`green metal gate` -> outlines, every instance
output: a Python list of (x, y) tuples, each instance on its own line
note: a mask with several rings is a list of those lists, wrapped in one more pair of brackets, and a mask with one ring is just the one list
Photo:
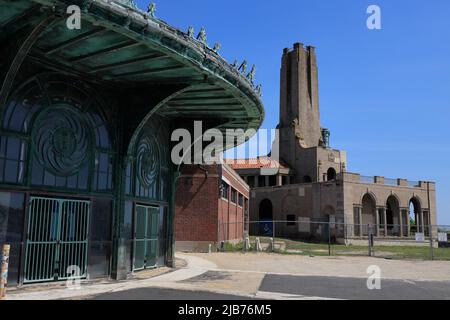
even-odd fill
[(136, 205), (135, 211), (134, 244), (133, 269), (134, 271), (155, 267), (157, 263), (158, 241), (159, 219), (159, 207), (155, 207)]
[(89, 231), (90, 207), (90, 201), (85, 201), (36, 197), (31, 197), (29, 209), (24, 275), (24, 283), (64, 280), (73, 277), (86, 278), (87, 272), (87, 258)]

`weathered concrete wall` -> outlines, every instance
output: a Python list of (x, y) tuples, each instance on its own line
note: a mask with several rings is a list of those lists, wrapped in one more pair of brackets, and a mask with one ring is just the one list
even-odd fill
[[(344, 175), (344, 180), (340, 180), (318, 183), (292, 185), (277, 187), (256, 188), (251, 191), (251, 206), (250, 216), (252, 221), (260, 221), (260, 206), (263, 200), (268, 199), (272, 204), (273, 220), (280, 221), (286, 221), (288, 215), (295, 215), (297, 221), (308, 217), (310, 222), (328, 222), (332, 215), (337, 223), (360, 224), (360, 222), (355, 220), (355, 208), (361, 208), (362, 224), (366, 225), (371, 224), (382, 223), (382, 220), (376, 220), (380, 209), (387, 210), (387, 199), (394, 197), (398, 202), (398, 208), (393, 208), (392, 217), (392, 224), (407, 226), (407, 218), (409, 214), (410, 201), (416, 198), (420, 205), (420, 210), (423, 214), (423, 224), (428, 225), (428, 212), (430, 212), (432, 225), (436, 225), (435, 184), (430, 182), (430, 193), (431, 212), (428, 207), (428, 198), (427, 183), (421, 182), (419, 186), (415, 187), (408, 186), (405, 181), (399, 180), (400, 186), (395, 186), (380, 184), (374, 184), (360, 182), (359, 175), (349, 173)], [(299, 236), (298, 226), (287, 226), (287, 223), (277, 223), (277, 233), (284, 236)], [(373, 207), (370, 203), (363, 203), (363, 197), (367, 194), (375, 200)], [(313, 225), (310, 231), (313, 235), (318, 232)], [(399, 227), (393, 231), (400, 235)], [(343, 227), (339, 227), (339, 233), (343, 233)], [(400, 223), (400, 213), (403, 219)], [(353, 232), (347, 236), (353, 236)], [(403, 236), (407, 235), (405, 230)], [(253, 228), (253, 232), (258, 231)]]

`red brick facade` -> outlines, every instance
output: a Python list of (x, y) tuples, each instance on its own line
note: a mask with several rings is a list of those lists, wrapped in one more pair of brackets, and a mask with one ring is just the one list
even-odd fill
[[(244, 236), (248, 219), (249, 187), (239, 176), (235, 171), (226, 165), (212, 165), (206, 166), (191, 165), (184, 167), (177, 186), (175, 216), (175, 237), (178, 250), (205, 250), (209, 244), (218, 245), (222, 240), (229, 241), (241, 240)], [(226, 200), (222, 195), (222, 183), (229, 185)]]

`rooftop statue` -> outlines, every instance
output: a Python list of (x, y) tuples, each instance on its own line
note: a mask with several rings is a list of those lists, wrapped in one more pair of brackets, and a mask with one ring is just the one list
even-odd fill
[(150, 17), (154, 18), (155, 17), (156, 9), (156, 5), (153, 1), (149, 4), (148, 9), (147, 13), (148, 12), (149, 13)]
[(219, 53), (218, 52), (221, 48), (221, 44), (219, 43), (215, 43), (213, 50), (215, 53)]
[(255, 78), (256, 72), (256, 65), (253, 65), (251, 71), (248, 73), (247, 78), (252, 84)]
[(114, 2), (118, 2), (130, 7), (137, 9), (138, 8), (134, 0), (117, 0)]
[(234, 64), (231, 64), (232, 67), (236, 69), (238, 68), (238, 61), (236, 58), (233, 63)]
[(190, 38), (194, 38), (195, 31), (193, 26), (189, 26), (188, 31), (187, 33)]
[(207, 43), (207, 39), (206, 30), (204, 27), (202, 27), (197, 37), (197, 41), (198, 40), (203, 43), (205, 44)]
[(245, 74), (247, 69), (247, 64), (248, 64), (246, 60), (244, 60), (240, 67), (239, 66), (238, 70)]
[(257, 85), (255, 89), (258, 95), (261, 96), (262, 94), (262, 85), (260, 84), (258, 85)]

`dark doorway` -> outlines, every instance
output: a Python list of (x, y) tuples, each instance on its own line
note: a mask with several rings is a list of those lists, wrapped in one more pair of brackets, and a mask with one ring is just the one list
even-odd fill
[(273, 233), (273, 208), (272, 203), (269, 199), (265, 199), (260, 203), (259, 210), (259, 235), (264, 236), (274, 236)]
[(307, 175), (303, 177), (303, 183), (312, 183), (312, 178), (309, 176)]
[[(399, 221), (394, 221), (394, 217), (399, 217), (399, 203), (396, 197), (392, 196), (391, 196), (387, 199), (386, 206), (386, 220), (388, 235), (399, 235), (399, 228), (398, 230)], [(396, 222), (398, 223), (393, 223)]]
[(332, 181), (336, 180), (336, 170), (333, 168), (329, 168), (327, 172), (327, 181)]
[(410, 219), (411, 232), (415, 233), (417, 232), (421, 232), (421, 225), (420, 221), (421, 215), (421, 208), (420, 201), (415, 197), (410, 200), (409, 207), (409, 211), (410, 213), (408, 219)]
[(266, 220), (272, 220), (273, 218), (273, 209), (271, 201), (269, 199), (265, 199), (260, 203), (259, 212), (259, 218), (261, 221)]

